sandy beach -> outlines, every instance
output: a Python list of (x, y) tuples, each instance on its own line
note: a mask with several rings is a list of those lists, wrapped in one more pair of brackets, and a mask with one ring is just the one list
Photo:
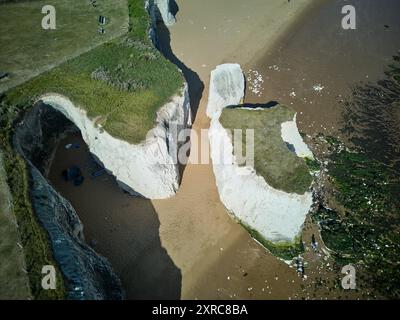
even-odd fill
[[(331, 291), (328, 284), (316, 290), (313, 282), (318, 276), (335, 281), (342, 275), (333, 272), (329, 266), (329, 259), (313, 254), (309, 249), (311, 234), (316, 232), (315, 226), (307, 220), (303, 237), (306, 247), (308, 281), (304, 281), (284, 262), (277, 259), (252, 239), (246, 231), (231, 218), (219, 199), (211, 164), (207, 165), (188, 164), (184, 169), (181, 186), (176, 196), (166, 200), (151, 201), (128, 196), (119, 189), (112, 177), (106, 176), (93, 180), (87, 179), (81, 187), (76, 188), (63, 182), (59, 174), (68, 165), (79, 164), (87, 177), (90, 168), (87, 151), (79, 135), (70, 137), (60, 143), (49, 177), (56, 189), (69, 200), (77, 211), (85, 226), (86, 241), (96, 240), (95, 249), (108, 258), (122, 280), (128, 298), (237, 299), (273, 299), (346, 297), (342, 292)], [(299, 37), (305, 37), (311, 22), (303, 16), (317, 12), (327, 1), (246, 0), (179, 0), (178, 4), (177, 23), (168, 29), (162, 28), (159, 35), (161, 51), (182, 69), (189, 83), (192, 107), (196, 117), (192, 128), (198, 132), (209, 127), (209, 121), (205, 113), (208, 95), (209, 73), (219, 64), (229, 62), (240, 63), (247, 71), (260, 69), (265, 79), (265, 91), (259, 96), (248, 90), (245, 97), (248, 102), (265, 102), (276, 100), (290, 104), (291, 100), (277, 89), (288, 91), (287, 79), (292, 79), (291, 73), (285, 73), (287, 77), (268, 82), (267, 77), (273, 78), (268, 66), (281, 56), (289, 61), (300, 47), (291, 51), (284, 43), (299, 43), (291, 38), (295, 30), (301, 30)], [(300, 122), (310, 121), (315, 111), (308, 103), (304, 110), (296, 109), (301, 113)], [(80, 141), (81, 149), (69, 152), (63, 148), (64, 143)], [(323, 120), (318, 125), (327, 125), (334, 117), (322, 117), (323, 108), (318, 118)], [(376, 77), (383, 70), (375, 68), (373, 73)], [(281, 54), (287, 48), (288, 56)], [(341, 91), (344, 85), (332, 93)], [(359, 79), (359, 74), (351, 79)], [(311, 84), (319, 79), (311, 79)]]
[[(168, 200), (152, 201), (160, 220), (160, 237), (163, 245), (182, 272), (182, 298), (275, 298), (286, 299), (299, 289), (299, 276), (282, 262), (276, 259), (252, 239), (242, 227), (233, 221), (220, 201), (211, 165), (189, 165), (185, 169), (181, 186), (176, 196)], [(177, 24), (170, 28), (170, 39), (164, 35), (161, 51), (174, 53), (172, 60), (177, 59), (197, 74), (204, 87), (198, 107), (191, 105), (197, 110), (193, 129), (198, 130), (209, 128), (209, 121), (205, 113), (207, 101), (210, 72), (219, 64), (227, 62), (246, 64), (256, 57), (258, 52), (267, 50), (266, 43), (271, 47), (289, 27), (311, 5), (313, 1), (299, 1), (292, 4), (285, 1), (249, 1), (245, 3), (241, 1), (195, 1), (178, 1), (179, 11), (177, 17)], [(191, 92), (193, 96), (201, 95), (197, 92)]]
[(352, 3), (357, 9), (357, 30), (346, 31), (341, 28), (340, 22), (343, 15), (340, 14), (343, 2), (339, 0), (317, 1), (307, 13), (307, 19), (301, 19), (290, 27), (271, 48), (260, 57), (256, 56), (242, 67), (249, 79), (255, 71), (264, 81), (256, 94), (247, 86), (246, 98), (249, 103), (263, 103), (274, 100), (292, 107), (298, 112), (297, 118), (300, 131), (310, 134), (321, 132), (347, 139), (339, 132), (343, 125), (344, 98), (351, 94), (352, 87), (360, 83), (371, 83), (383, 78), (385, 70), (400, 47), (398, 18), (397, 13), (400, 9), (400, 3), (395, 0), (386, 0), (378, 2), (373, 0), (356, 0)]
[[(176, 196), (167, 200), (152, 201), (134, 198), (122, 193), (110, 177), (85, 182), (81, 188), (75, 188), (65, 183), (59, 176), (60, 169), (77, 162), (82, 168), (88, 168), (87, 153), (74, 151), (75, 155), (61, 147), (67, 142), (76, 141), (80, 137), (73, 136), (60, 143), (49, 178), (55, 186), (73, 204), (85, 226), (85, 234), (88, 242), (95, 239), (97, 250), (108, 258), (121, 278), (126, 289), (128, 298), (197, 298), (201, 299), (252, 298), (276, 298), (285, 299), (300, 291), (300, 280), (295, 271), (269, 253), (252, 239), (244, 229), (233, 220), (220, 202), (211, 165), (189, 165), (185, 168), (181, 186)], [(209, 76), (212, 69), (219, 64), (226, 62), (248, 63), (258, 52), (265, 50), (267, 43), (271, 46), (279, 37), (313, 1), (298, 1), (289, 4), (282, 0), (269, 1), (257, 0), (247, 2), (237, 1), (191, 1), (177, 1), (179, 8), (176, 24), (168, 30), (164, 29), (160, 32), (161, 50), (185, 72), (191, 89), (192, 108), (196, 114), (193, 129), (198, 130), (209, 127), (209, 121), (205, 114)]]

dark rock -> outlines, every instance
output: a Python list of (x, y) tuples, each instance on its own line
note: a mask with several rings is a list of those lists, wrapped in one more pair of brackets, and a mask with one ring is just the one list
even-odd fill
[(8, 77), (11, 75), (7, 72), (0, 71), (0, 80), (8, 78)]

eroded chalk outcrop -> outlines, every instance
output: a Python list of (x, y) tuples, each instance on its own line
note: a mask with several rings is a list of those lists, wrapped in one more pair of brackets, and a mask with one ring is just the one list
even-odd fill
[(190, 107), (187, 86), (186, 84), (180, 94), (174, 97), (157, 112), (155, 128), (150, 131), (146, 139), (141, 144), (132, 144), (114, 137), (108, 133), (87, 116), (86, 111), (75, 105), (66, 97), (56, 94), (47, 94), (40, 97), (41, 101), (59, 111), (63, 114), (78, 127), (91, 152), (106, 169), (110, 173), (115, 176), (121, 187), (132, 194), (138, 194), (151, 199), (157, 199), (166, 198), (174, 195), (178, 189), (180, 176), (178, 166), (169, 146), (178, 146), (177, 136), (169, 133), (171, 127), (185, 128), (191, 125)]
[[(209, 135), (212, 161), (216, 182), (221, 200), (228, 210), (240, 221), (247, 226), (256, 231), (265, 239), (275, 243), (284, 242), (294, 242), (301, 230), (306, 216), (312, 206), (312, 193), (307, 191), (303, 194), (289, 193), (275, 189), (268, 184), (264, 178), (257, 174), (253, 167), (247, 166), (239, 166), (235, 161), (231, 139), (224, 127), (220, 123), (219, 119), (223, 108), (232, 105), (237, 105), (241, 103), (244, 93), (244, 77), (240, 66), (236, 64), (219, 65), (211, 74), (209, 98), (207, 109), (207, 114), (211, 119)], [(289, 124), (283, 124), (282, 137), (299, 149), (299, 153), (303, 154), (305, 150), (303, 144), (299, 142), (300, 135), (291, 121)]]
[[(83, 138), (91, 152), (110, 174), (115, 176), (120, 186), (125, 190), (134, 195), (139, 195), (152, 199), (161, 199), (173, 196), (179, 188), (180, 175), (176, 155), (182, 142), (177, 142), (177, 135), (171, 133), (171, 128), (177, 132), (181, 129), (191, 127), (191, 114), (188, 87), (185, 81), (179, 94), (172, 97), (169, 102), (161, 106), (156, 116), (156, 125), (141, 144), (132, 144), (112, 136), (101, 127), (95, 124), (94, 120), (89, 118), (82, 107), (74, 104), (67, 97), (57, 94), (49, 93), (41, 96), (39, 100), (61, 112), (80, 129)], [(149, 35), (155, 47), (157, 47), (156, 29), (158, 20), (162, 20), (167, 25), (172, 24), (175, 20), (170, 10), (169, 0), (152, 0), (146, 2), (146, 8), (151, 18), (152, 24), (149, 31)]]

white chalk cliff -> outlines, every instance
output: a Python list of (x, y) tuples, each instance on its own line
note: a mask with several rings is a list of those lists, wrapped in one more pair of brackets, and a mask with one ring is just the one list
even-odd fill
[[(174, 196), (179, 186), (180, 176), (176, 158), (179, 147), (183, 142), (178, 141), (176, 135), (171, 132), (171, 128), (188, 128), (191, 124), (191, 114), (188, 89), (186, 81), (180, 93), (172, 97), (169, 102), (159, 108), (156, 117), (156, 126), (149, 133), (144, 141), (139, 144), (132, 144), (114, 137), (94, 123), (93, 119), (89, 119), (84, 109), (75, 105), (66, 97), (56, 94), (50, 93), (43, 95), (39, 99), (61, 112), (79, 128), (83, 138), (92, 153), (108, 172), (115, 176), (120, 186), (131, 194), (138, 194), (151, 199), (161, 199)], [(157, 18), (156, 8), (167, 26), (176, 21), (169, 10), (169, 0), (148, 0), (146, 5), (152, 24), (149, 31), (152, 42), (157, 48), (157, 41), (155, 33)]]
[[(242, 70), (238, 64), (225, 64), (217, 67), (211, 74), (207, 114), (211, 119), (209, 135), (211, 152), (211, 158), (213, 162), (213, 168), (221, 201), (230, 212), (239, 220), (258, 232), (266, 239), (275, 243), (286, 241), (293, 242), (301, 230), (306, 216), (312, 204), (312, 195), (310, 191), (301, 195), (293, 193), (289, 193), (272, 188), (263, 177), (259, 176), (251, 166), (238, 166), (234, 160), (232, 142), (228, 134), (219, 121), (222, 109), (227, 106), (240, 104), (244, 94), (244, 78)], [(303, 142), (295, 124), (291, 122), (282, 125), (282, 137), (294, 146), (298, 155), (309, 154), (304, 147)]]
[(156, 0), (156, 3), (158, 8), (160, 12), (164, 22), (166, 26), (170, 26), (174, 24), (176, 21), (176, 20), (173, 14), (171, 13), (170, 8), (170, 0)]
[(173, 14), (171, 13), (170, 9), (170, 0), (148, 0), (146, 3), (146, 8), (149, 9), (150, 7), (150, 14), (155, 16), (158, 20), (162, 20), (166, 26), (170, 26), (174, 24), (176, 20)]
[(85, 110), (76, 106), (66, 97), (56, 94), (47, 94), (40, 97), (43, 102), (60, 111), (80, 129), (83, 138), (93, 155), (95, 155), (108, 171), (116, 177), (121, 187), (133, 194), (138, 194), (151, 199), (160, 199), (169, 197), (175, 194), (179, 186), (179, 171), (173, 154), (169, 152), (169, 146), (177, 145), (176, 137), (169, 132), (169, 127), (176, 124), (180, 127), (189, 127), (191, 122), (190, 106), (187, 85), (185, 85), (180, 95), (175, 96), (157, 112), (156, 126), (142, 143), (136, 145), (117, 139), (95, 124), (93, 120), (88, 117)]
[(292, 121), (286, 121), (281, 124), (281, 136), (284, 141), (289, 144), (293, 146), (298, 157), (304, 158), (315, 159), (311, 151), (308, 147), (304, 142), (298, 130), (296, 120), (296, 114), (295, 114)]

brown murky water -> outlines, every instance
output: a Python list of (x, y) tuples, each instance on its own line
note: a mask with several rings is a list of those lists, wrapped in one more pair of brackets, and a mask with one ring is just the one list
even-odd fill
[[(293, 269), (274, 257), (259, 245), (237, 224), (229, 217), (219, 198), (211, 165), (188, 165), (185, 169), (180, 189), (175, 197), (165, 200), (150, 201), (129, 196), (120, 190), (111, 176), (103, 176), (93, 180), (89, 176), (91, 165), (89, 153), (80, 136), (70, 136), (61, 142), (54, 159), (49, 178), (58, 191), (71, 202), (85, 226), (86, 240), (96, 245), (95, 249), (109, 259), (122, 280), (128, 298), (239, 299), (338, 298), (344, 296), (343, 290), (329, 291), (330, 284), (314, 289), (316, 278), (340, 279), (341, 275), (331, 271), (329, 259), (321, 252), (316, 254), (307, 249), (306, 255), (308, 280), (302, 281)], [(371, 1), (354, 1), (362, 8), (364, 2), (371, 6), (362, 17), (371, 18), (367, 24), (361, 19), (358, 30), (351, 35), (339, 29), (341, 16), (339, 6), (343, 1), (321, 1), (302, 19), (293, 25), (293, 16), (305, 11), (307, 1), (297, 1), (299, 7), (290, 7), (287, 1), (271, 0), (269, 4), (262, 0), (242, 1), (230, 0), (231, 6), (227, 6), (226, 0), (179, 1), (178, 23), (169, 30), (161, 30), (161, 50), (183, 70), (191, 88), (192, 106), (197, 113), (193, 129), (198, 131), (209, 126), (209, 121), (205, 115), (209, 72), (218, 64), (225, 62), (240, 62), (246, 71), (258, 70), (264, 79), (262, 95), (258, 96), (247, 90), (246, 102), (264, 103), (273, 100), (292, 105), (298, 111), (301, 129), (335, 130), (340, 124), (340, 94), (344, 95), (350, 83), (367, 78), (372, 79), (380, 76), (396, 46), (393, 41), (396, 30), (391, 7), (377, 17), (371, 16), (370, 10), (375, 8)], [(83, 169), (86, 178), (83, 186), (75, 187), (61, 180), (60, 172), (73, 163)], [(316, 229), (307, 221), (304, 241), (309, 245), (309, 237)], [(79, 142), (82, 148), (66, 151), (64, 145), (69, 142)], [(290, 32), (278, 41), (279, 30), (286, 28), (286, 24), (292, 26)], [(324, 88), (319, 92), (313, 90), (315, 84)], [(265, 47), (268, 41), (279, 45)], [(373, 42), (378, 34), (382, 42)], [(390, 25), (389, 29), (381, 30), (384, 24)], [(397, 1), (388, 1), (393, 7)]]

